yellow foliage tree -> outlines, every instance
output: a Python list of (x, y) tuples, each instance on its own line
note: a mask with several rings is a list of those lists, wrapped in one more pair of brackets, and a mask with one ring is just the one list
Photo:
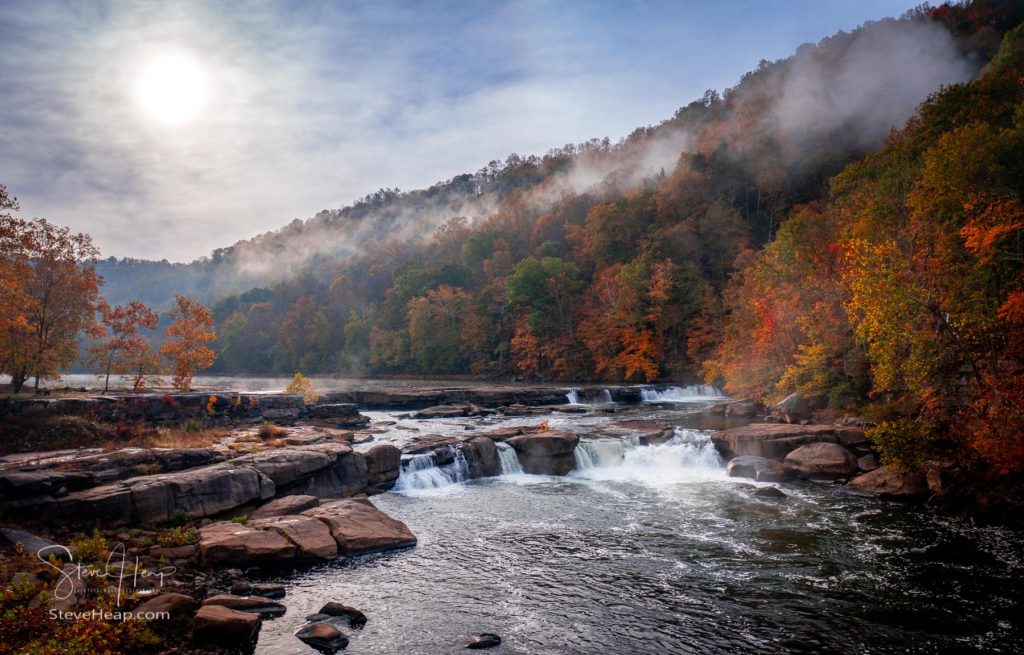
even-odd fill
[(204, 344), (215, 339), (213, 314), (210, 310), (199, 303), (179, 294), (176, 298), (176, 307), (171, 313), (172, 322), (165, 334), (172, 339), (160, 346), (160, 353), (171, 361), (171, 369), (174, 375), (173, 384), (178, 391), (190, 391), (195, 373), (212, 365), (216, 358), (215, 352)]
[(290, 393), (295, 393), (300, 394), (303, 398), (304, 404), (315, 403), (319, 398), (319, 392), (312, 380), (302, 375), (301, 372), (296, 372), (292, 380), (289, 384), (286, 389)]

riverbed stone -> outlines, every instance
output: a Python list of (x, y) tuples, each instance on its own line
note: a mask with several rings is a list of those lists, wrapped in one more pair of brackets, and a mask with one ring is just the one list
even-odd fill
[(857, 459), (852, 453), (843, 446), (835, 443), (815, 443), (802, 446), (794, 450), (787, 455), (785, 461), (786, 467), (799, 477), (814, 479), (835, 479), (852, 477), (858, 472)]
[(389, 490), (395, 483), (400, 473), (401, 449), (391, 444), (377, 444), (361, 452), (367, 466), (367, 491), (374, 494)]
[(228, 594), (221, 594), (206, 598), (203, 602), (203, 606), (223, 606), (237, 611), (258, 614), (266, 618), (280, 616), (286, 613), (286, 606), (274, 600), (259, 596), (239, 596)]
[(307, 509), (320, 505), (320, 499), (314, 496), (296, 494), (273, 499), (255, 510), (249, 515), (251, 519), (257, 519), (298, 514)]
[(412, 546), (416, 544), (416, 538), (404, 523), (389, 516), (375, 507), (368, 501), (347, 499), (322, 503), (319, 507), (305, 511), (303, 515), (315, 518), (326, 524), (337, 544), (341, 553), (349, 556), (359, 554)]
[(465, 645), (465, 649), (487, 649), (499, 646), (502, 642), (501, 637), (493, 633), (481, 633), (472, 641)]
[(329, 601), (319, 609), (318, 614), (331, 617), (341, 617), (347, 619), (351, 627), (363, 627), (367, 622), (367, 617), (363, 612), (353, 607), (334, 601)]
[(509, 438), (506, 442), (515, 449), (524, 471), (531, 474), (565, 475), (575, 468), (574, 451), (579, 442), (579, 436), (572, 431), (548, 431)]
[(229, 521), (221, 521), (199, 528), (199, 548), (202, 561), (208, 565), (221, 564), (233, 564), (287, 563), (295, 559), (297, 548), (293, 543), (273, 530), (260, 530)]
[(306, 624), (294, 634), (298, 639), (322, 652), (332, 652), (346, 648), (349, 643), (348, 637), (337, 628), (326, 621), (320, 621)]
[(923, 474), (915, 472), (899, 472), (890, 470), (883, 466), (875, 470), (856, 477), (846, 485), (846, 489), (860, 493), (893, 498), (910, 498), (925, 495), (929, 491), (927, 483)]
[(778, 482), (793, 477), (782, 461), (749, 455), (744, 455), (731, 459), (727, 465), (727, 474), (731, 477), (742, 477), (764, 482)]
[(207, 643), (245, 650), (254, 643), (261, 627), (262, 615), (239, 611), (220, 605), (203, 605), (196, 613), (192, 630), (192, 641), (199, 643)]
[(262, 530), (270, 530), (278, 533), (297, 547), (296, 557), (301, 559), (330, 560), (335, 559), (338, 555), (337, 545), (329, 529), (323, 522), (308, 516), (294, 515), (250, 520), (248, 526)]
[(766, 487), (761, 487), (753, 491), (752, 495), (759, 498), (778, 499), (787, 497), (787, 495), (777, 487), (773, 486), (764, 486)]
[(781, 459), (800, 446), (813, 443), (837, 443), (848, 447), (858, 447), (866, 442), (863, 429), (856, 427), (833, 425), (796, 425), (759, 423), (713, 432), (711, 438), (716, 448), (724, 457), (729, 458), (742, 455), (753, 455), (773, 459)]

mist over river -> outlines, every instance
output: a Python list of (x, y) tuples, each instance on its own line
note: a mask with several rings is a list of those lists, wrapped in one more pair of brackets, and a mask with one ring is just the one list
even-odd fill
[[(467, 481), (458, 459), (441, 470), (415, 458), (407, 459), (395, 490), (373, 498), (377, 507), (406, 523), (420, 539), (416, 548), (332, 564), (273, 579), (288, 586), (288, 614), (264, 624), (256, 652), (268, 655), (311, 653), (293, 634), (325, 601), (334, 600), (362, 609), (370, 619), (364, 628), (349, 630), (351, 653), (402, 655), (457, 653), (479, 632), (494, 632), (504, 640), (492, 653), (540, 654), (765, 652), (1024, 652), (1022, 616), (1024, 549), (1020, 536), (1006, 529), (974, 526), (963, 518), (940, 515), (927, 508), (858, 497), (829, 484), (781, 483), (786, 499), (761, 499), (751, 496), (752, 482), (727, 477), (700, 412), (709, 402), (696, 389), (664, 389), (642, 406), (617, 406), (595, 400), (586, 413), (504, 418), (408, 419), (397, 413), (370, 412), (377, 441), (399, 441), (416, 433), (469, 434), (476, 430), (549, 421), (553, 429), (573, 429), (585, 437), (576, 453), (577, 470), (565, 478), (521, 474), (514, 458), (503, 457), (503, 476)], [(675, 424), (675, 437), (665, 445), (639, 446), (640, 420)]]

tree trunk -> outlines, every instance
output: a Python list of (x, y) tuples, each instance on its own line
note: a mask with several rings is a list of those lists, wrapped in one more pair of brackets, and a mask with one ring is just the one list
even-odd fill
[(11, 384), (12, 384), (13, 393), (16, 394), (20, 392), (27, 378), (26, 370), (20, 369), (12, 374)]

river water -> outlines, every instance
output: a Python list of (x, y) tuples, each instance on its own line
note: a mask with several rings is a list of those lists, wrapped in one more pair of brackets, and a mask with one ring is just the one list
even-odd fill
[[(542, 654), (723, 653), (1024, 652), (1021, 604), (1024, 599), (1024, 547), (1019, 536), (1005, 529), (981, 527), (919, 507), (861, 498), (824, 484), (794, 483), (781, 485), (788, 498), (768, 501), (750, 496), (750, 482), (727, 478), (700, 416), (703, 400), (682, 392), (674, 403), (631, 408), (609, 415), (601, 403), (585, 414), (509, 419), (408, 420), (385, 412), (369, 413), (386, 431), (378, 440), (397, 439), (414, 432), (453, 433), (549, 418), (554, 428), (574, 428), (582, 434), (615, 433), (617, 440), (586, 440), (577, 451), (578, 470), (564, 478), (523, 475), (504, 451), (505, 475), (468, 482), (457, 465), (443, 471), (413, 464), (404, 471), (396, 491), (373, 497), (378, 508), (406, 522), (420, 540), (416, 548), (327, 565), (275, 580), (287, 584), (287, 615), (264, 623), (257, 652), (269, 655), (314, 652), (292, 635), (325, 601), (334, 600), (362, 609), (370, 619), (364, 628), (349, 630), (351, 653), (419, 655), (457, 653), (474, 634), (493, 631), (505, 641), (490, 653)], [(638, 446), (630, 419), (655, 419), (678, 426), (672, 442), (657, 446)]]

